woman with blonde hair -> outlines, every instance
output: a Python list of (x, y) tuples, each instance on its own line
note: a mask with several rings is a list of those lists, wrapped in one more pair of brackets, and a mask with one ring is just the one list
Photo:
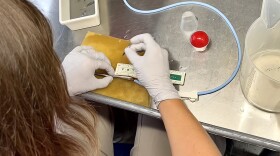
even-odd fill
[[(97, 138), (95, 130), (96, 121), (96, 114), (93, 108), (84, 101), (80, 99), (70, 97), (68, 93), (60, 62), (53, 49), (52, 33), (48, 22), (38, 9), (29, 2), (21, 0), (0, 0), (0, 34), (1, 38), (0, 45), (0, 108), (0, 119), (1, 123), (0, 134), (0, 156), (11, 155), (31, 156), (40, 155), (52, 156), (57, 155), (61, 156), (72, 155), (87, 155), (87, 151), (90, 149), (92, 155), (96, 155), (98, 150)], [(65, 129), (70, 127), (72, 131), (65, 133)], [(83, 138), (85, 143), (81, 143), (79, 138)], [(88, 146), (92, 148), (87, 149)], [(79, 134), (78, 138), (76, 134)]]
[[(1, 123), (0, 132), (0, 156), (7, 156), (15, 155), (20, 156), (67, 156), (105, 155), (101, 150), (98, 139), (101, 135), (96, 133), (97, 114), (91, 106), (81, 99), (71, 96), (99, 88), (105, 87), (113, 80), (111, 75), (102, 79), (96, 79), (93, 72), (97, 69), (105, 69), (109, 75), (115, 74), (108, 59), (101, 53), (95, 52), (91, 47), (78, 47), (68, 54), (64, 60), (62, 66), (53, 49), (52, 33), (48, 22), (38, 9), (28, 1), (22, 0), (0, 0), (0, 34), (1, 38), (0, 45), (0, 118)], [(183, 155), (221, 155), (206, 132), (191, 113), (184, 105), (169, 78), (169, 70), (167, 54), (154, 40), (149, 34), (142, 34), (131, 39), (132, 45), (125, 50), (126, 54), (136, 69), (137, 76), (154, 100), (162, 116), (170, 144), (172, 155), (176, 156)], [(140, 144), (135, 144), (133, 155), (139, 155)], [(137, 50), (146, 50), (144, 57), (137, 55)], [(107, 145), (112, 147), (112, 142)]]

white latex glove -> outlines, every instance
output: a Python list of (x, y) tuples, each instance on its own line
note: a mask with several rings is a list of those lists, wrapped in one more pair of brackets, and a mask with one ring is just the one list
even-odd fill
[[(173, 85), (169, 77), (170, 77), (169, 69), (168, 54), (166, 50), (161, 48), (155, 41), (150, 34), (141, 34), (134, 37), (129, 41), (133, 44), (125, 49), (125, 53), (130, 61), (133, 65), (135, 69), (138, 79), (142, 85), (146, 88), (153, 99), (157, 107), (161, 101), (168, 99), (178, 99), (180, 98), (177, 91)], [(137, 54), (137, 51), (142, 51), (145, 50), (145, 55), (141, 56)]]
[[(71, 96), (83, 93), (89, 91), (101, 88), (103, 88), (107, 87), (112, 80), (113, 80), (114, 70), (111, 65), (110, 61), (108, 59), (103, 53), (97, 52), (90, 47), (88, 46), (79, 46), (75, 48), (67, 55), (62, 63), (66, 77), (67, 85), (69, 94)], [(108, 74), (113, 76), (108, 76), (101, 79), (97, 79), (94, 74), (97, 69), (102, 69), (106, 70)]]

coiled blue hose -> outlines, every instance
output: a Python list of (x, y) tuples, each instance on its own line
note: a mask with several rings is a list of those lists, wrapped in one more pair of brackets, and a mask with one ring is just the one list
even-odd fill
[(123, 1), (128, 8), (137, 13), (144, 14), (149, 14), (162, 12), (176, 7), (187, 5), (196, 5), (204, 7), (209, 9), (213, 11), (219, 15), (226, 23), (231, 31), (235, 39), (238, 49), (238, 62), (233, 72), (229, 78), (222, 84), (212, 89), (204, 91), (199, 91), (198, 94), (199, 96), (204, 95), (211, 94), (220, 90), (226, 86), (234, 79), (237, 74), (239, 69), (240, 69), (242, 58), (242, 52), (239, 39), (235, 30), (230, 22), (225, 15), (216, 8), (208, 4), (200, 2), (192, 1), (188, 1), (175, 3), (167, 6), (156, 9), (150, 10), (140, 10), (132, 7), (127, 1), (128, 0), (123, 0)]

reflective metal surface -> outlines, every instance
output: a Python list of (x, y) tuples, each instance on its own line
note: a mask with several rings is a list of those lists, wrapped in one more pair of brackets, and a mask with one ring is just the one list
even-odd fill
[[(141, 15), (128, 10), (121, 0), (100, 0), (101, 26), (76, 31), (71, 31), (67, 27), (59, 25), (58, 16), (58, 1), (54, 0), (44, 1), (36, 0), (32, 1), (40, 8), (49, 19), (53, 27), (55, 44), (55, 48), (61, 60), (76, 46), (80, 45), (87, 31), (91, 31), (125, 39), (129, 39), (135, 35), (142, 33), (151, 33), (159, 43), (162, 46), (168, 49), (170, 53), (170, 63), (171, 69), (179, 70), (185, 70), (187, 74), (185, 86), (178, 87), (178, 89), (188, 91), (210, 89), (222, 83), (229, 77), (237, 62), (237, 50), (236, 45), (230, 32), (223, 21), (214, 13), (204, 8), (193, 6), (186, 6), (167, 11), (159, 14), (147, 15)], [(280, 151), (280, 115), (262, 111), (249, 104), (244, 97), (241, 91), (238, 76), (235, 80), (222, 90), (214, 94), (200, 97), (199, 102), (193, 103), (185, 101), (189, 108), (208, 131), (219, 135)], [(261, 8), (262, 0), (226, 0), (222, 1), (218, 0), (201, 0), (212, 5), (219, 9), (230, 19), (238, 34), (243, 47), (246, 33), (253, 21), (259, 17)], [(193, 52), (180, 30), (180, 21), (182, 13), (186, 11), (191, 11), (198, 17), (199, 29), (206, 31), (210, 37), (211, 41), (208, 52), (200, 53)], [(157, 110), (142, 107), (125, 102), (95, 94), (88, 93), (81, 96), (87, 99), (104, 103), (113, 106), (145, 114), (156, 117), (161, 117)], [(130, 0), (129, 2), (134, 6), (141, 9), (151, 9), (184, 0), (159, 0), (155, 1), (147, 0)]]

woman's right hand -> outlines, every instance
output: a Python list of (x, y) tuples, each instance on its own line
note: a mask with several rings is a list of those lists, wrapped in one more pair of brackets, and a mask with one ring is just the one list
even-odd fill
[[(161, 48), (154, 40), (150, 34), (142, 34), (134, 37), (130, 40), (132, 45), (125, 49), (125, 52), (130, 61), (134, 66), (138, 79), (147, 90), (155, 101), (159, 110), (167, 132), (173, 156), (181, 156), (190, 155), (195, 156), (206, 155), (217, 156), (221, 155), (213, 142), (206, 132), (181, 100), (176, 89), (173, 86), (169, 77), (169, 70), (168, 55), (167, 51)], [(146, 51), (143, 56), (138, 56), (137, 51)]]
[[(170, 74), (169, 71), (168, 52), (160, 47), (153, 38), (150, 34), (141, 34), (134, 37), (130, 40), (132, 44), (125, 49), (125, 53), (130, 61), (133, 65), (135, 69), (138, 79), (141, 83), (148, 91), (157, 105), (163, 100), (172, 99), (178, 99), (180, 98), (177, 91), (174, 87), (169, 77)], [(145, 51), (145, 55), (141, 56), (136, 53), (139, 51)]]

